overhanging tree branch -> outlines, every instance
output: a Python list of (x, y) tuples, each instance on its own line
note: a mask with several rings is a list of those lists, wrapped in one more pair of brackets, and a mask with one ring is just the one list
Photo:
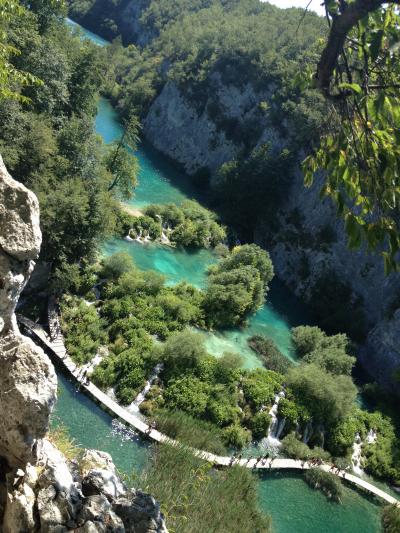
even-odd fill
[(353, 27), (362, 19), (371, 12), (373, 12), (384, 4), (395, 4), (400, 5), (400, 0), (384, 1), (386, 0), (358, 0), (349, 4), (343, 5), (342, 10), (339, 14), (332, 16), (332, 24), (329, 33), (328, 41), (322, 53), (317, 67), (317, 71), (315, 76), (317, 87), (322, 90), (325, 95), (329, 96), (331, 79), (339, 57), (342, 51), (348, 34)]

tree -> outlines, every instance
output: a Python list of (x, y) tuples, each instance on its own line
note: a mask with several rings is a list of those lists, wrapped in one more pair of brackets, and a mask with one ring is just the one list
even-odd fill
[(5, 99), (15, 99), (26, 103), (30, 100), (24, 96), (16, 89), (32, 85), (41, 85), (42, 81), (30, 73), (22, 71), (14, 67), (10, 61), (13, 56), (18, 56), (21, 52), (7, 41), (7, 27), (10, 22), (24, 16), (25, 12), (24, 8), (17, 3), (10, 0), (0, 0), (0, 100)]
[(347, 353), (350, 343), (348, 337), (344, 334), (340, 334), (329, 336), (318, 327), (304, 326), (300, 326), (292, 329), (292, 339), (298, 355), (307, 363), (314, 363), (320, 367), (333, 374), (343, 374), (350, 375), (353, 366), (356, 359)]
[(114, 142), (107, 151), (104, 162), (106, 169), (111, 173), (111, 179), (108, 187), (108, 191), (117, 191), (123, 199), (130, 199), (133, 195), (133, 190), (137, 184), (138, 165), (137, 158), (125, 149), (121, 149), (120, 142)]
[(195, 377), (190, 376), (186, 376), (172, 381), (165, 390), (164, 397), (166, 404), (171, 410), (178, 409), (183, 410), (192, 416), (197, 417), (204, 415), (207, 406), (210, 390), (210, 385), (202, 381)]
[(189, 331), (184, 331), (169, 337), (163, 348), (162, 358), (165, 364), (165, 370), (168, 375), (180, 375), (188, 369), (192, 369), (198, 366), (200, 360), (205, 357), (206, 353), (203, 343), (199, 334), (193, 333)]
[(397, 213), (400, 205), (400, 146), (397, 135), (397, 126), (400, 115), (400, 97), (398, 49), (399, 33), (399, 22), (398, 1), (388, 2), (381, 0), (355, 0), (351, 2), (337, 2), (331, 0), (324, 2), (331, 24), (328, 40), (320, 58), (315, 76), (316, 85), (321, 89), (330, 102), (329, 121), (338, 125), (335, 129), (327, 128), (315, 152), (305, 159), (304, 166), (307, 187), (312, 184), (314, 173), (319, 169), (325, 170), (325, 183), (320, 193), (334, 200), (339, 214), (344, 220), (350, 248), (356, 248), (366, 243), (368, 248), (378, 250), (383, 256), (385, 271), (389, 272), (399, 267), (400, 230)]
[(210, 267), (208, 274), (208, 285), (206, 290), (203, 304), (208, 325), (214, 327), (227, 327), (241, 324), (248, 314), (255, 312), (263, 303), (268, 289), (268, 284), (273, 276), (273, 268), (272, 263), (267, 252), (254, 244), (235, 247), (230, 255), (223, 259), (215, 266)]
[(357, 389), (350, 376), (340, 375), (332, 375), (328, 373), (315, 364), (304, 364), (296, 367), (292, 367), (289, 371), (286, 378), (287, 384), (293, 392), (296, 402), (305, 406), (311, 415), (314, 421), (328, 425), (333, 425), (339, 421), (344, 419), (350, 413), (357, 394)]
[(130, 272), (134, 267), (133, 261), (131, 257), (128, 253), (124, 252), (118, 252), (104, 259), (103, 264), (101, 275), (108, 279), (117, 280), (125, 273)]
[(130, 119), (126, 121), (123, 134), (119, 140), (112, 144), (111, 148), (107, 153), (105, 161), (106, 167), (112, 175), (112, 179), (109, 184), (108, 189), (110, 191), (118, 189), (123, 198), (128, 199), (132, 197), (134, 189), (137, 183), (138, 165), (137, 158), (126, 149), (129, 148), (132, 152), (137, 149), (137, 145), (139, 141), (139, 134), (140, 124), (137, 117), (134, 114)]

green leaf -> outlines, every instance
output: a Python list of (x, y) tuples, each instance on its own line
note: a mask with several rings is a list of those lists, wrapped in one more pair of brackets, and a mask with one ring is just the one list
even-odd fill
[(355, 83), (342, 83), (338, 85), (339, 90), (340, 89), (348, 89), (358, 94), (361, 94), (362, 90), (362, 88), (359, 84)]

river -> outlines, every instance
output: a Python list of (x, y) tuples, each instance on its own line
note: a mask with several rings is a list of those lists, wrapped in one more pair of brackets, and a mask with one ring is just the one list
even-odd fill
[[(274, 533), (377, 533), (380, 529), (380, 505), (368, 497), (346, 487), (342, 505), (331, 503), (320, 493), (309, 488), (299, 474), (280, 472), (256, 474), (259, 478), (259, 495), (261, 508), (272, 516)], [(120, 425), (88, 398), (76, 392), (74, 387), (63, 375), (59, 374), (59, 397), (52, 420), (53, 424), (63, 423), (76, 441), (84, 447), (101, 449), (110, 453), (121, 472), (130, 475), (132, 471), (140, 472), (149, 454), (148, 446), (132, 433), (123, 430)], [(277, 282), (273, 282), (268, 302), (251, 320), (246, 329), (205, 335), (208, 350), (217, 356), (225, 350), (238, 351), (245, 357), (245, 366), (252, 367), (261, 365), (256, 356), (247, 347), (246, 337), (255, 333), (263, 333), (271, 337), (288, 357), (294, 357), (289, 335), (290, 327), (308, 321), (304, 308)], [(194, 253), (168, 249), (150, 244), (146, 246), (121, 240), (114, 240), (105, 244), (104, 251), (109, 254), (124, 248), (130, 253), (139, 267), (146, 269), (152, 268), (165, 274), (170, 283), (185, 279), (200, 287), (204, 284), (206, 267), (216, 260), (211, 252), (204, 250)], [(144, 143), (137, 153), (141, 169), (133, 206), (140, 207), (152, 202), (178, 202), (186, 198), (197, 196), (196, 191), (191, 189), (189, 182), (165, 159)], [(106, 100), (100, 100), (98, 114), (96, 118), (96, 130), (108, 142), (119, 136), (121, 130), (116, 115)], [(91, 33), (83, 30), (87, 37), (102, 45), (105, 41)]]

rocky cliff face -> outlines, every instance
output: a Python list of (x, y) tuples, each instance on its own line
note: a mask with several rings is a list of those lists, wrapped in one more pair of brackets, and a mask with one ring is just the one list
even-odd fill
[[(310, 189), (304, 189), (302, 176), (299, 166), (293, 174), (285, 202), (273, 216), (278, 222), (272, 232), (261, 220), (255, 233), (255, 240), (271, 252), (276, 273), (289, 287), (305, 301), (309, 300), (316, 281), (329, 271), (334, 271), (341, 280), (352, 288), (351, 300), (360, 300), (365, 312), (367, 328), (370, 332), (362, 352), (361, 360), (366, 368), (376, 375), (375, 371), (378, 366), (380, 379), (386, 383), (393, 383), (393, 371), (400, 366), (400, 354), (392, 348), (388, 349), (387, 338), (399, 338), (400, 332), (398, 321), (387, 319), (400, 304), (400, 277), (397, 273), (385, 277), (381, 258), (364, 250), (358, 251), (348, 251), (342, 223), (336, 218), (334, 208), (328, 201), (322, 202), (319, 197), (320, 182)], [(144, 122), (144, 132), (149, 141), (163, 153), (177, 161), (191, 174), (206, 166), (213, 176), (220, 165), (238, 156), (249, 139), (239, 133), (250, 123), (254, 125), (251, 146), (258, 146), (267, 142), (280, 151), (287, 142), (278, 128), (268, 121), (268, 116), (260, 115), (260, 102), (269, 101), (274, 88), (260, 92), (255, 91), (250, 84), (226, 85), (217, 73), (210, 78), (208, 94), (200, 107), (173, 82), (168, 82), (153, 103)]]
[(20, 295), (35, 265), (34, 261), (40, 252), (41, 234), (39, 226), (39, 208), (37, 198), (22, 185), (13, 180), (7, 171), (0, 156), (0, 455), (10, 467), (20, 466), (35, 460), (37, 443), (47, 432), (50, 412), (55, 401), (57, 382), (53, 367), (43, 352), (28, 338), (21, 336), (17, 326), (14, 312)]
[(278, 149), (284, 146), (284, 141), (275, 127), (268, 121), (260, 108), (260, 102), (270, 100), (272, 88), (257, 93), (249, 82), (242, 85), (225, 84), (219, 73), (215, 72), (209, 78), (206, 91), (202, 91), (201, 103), (195, 94), (185, 93), (172, 81), (166, 83), (158, 97), (154, 101), (144, 122), (144, 133), (147, 139), (160, 151), (181, 164), (187, 173), (192, 174), (203, 168), (207, 168), (213, 176), (222, 164), (235, 158), (249, 143), (254, 147), (268, 142)]
[(46, 438), (50, 414), (56, 399), (57, 380), (53, 366), (45, 353), (28, 338), (21, 335), (16, 322), (15, 309), (20, 295), (34, 267), (41, 246), (41, 234), (39, 224), (39, 206), (36, 196), (9, 175), (0, 156), (0, 530), (5, 533), (56, 532), (109, 532), (162, 533), (166, 530), (159, 506), (150, 495), (126, 488), (119, 478), (110, 456), (101, 452), (86, 451), (79, 462), (69, 460), (52, 444)]

